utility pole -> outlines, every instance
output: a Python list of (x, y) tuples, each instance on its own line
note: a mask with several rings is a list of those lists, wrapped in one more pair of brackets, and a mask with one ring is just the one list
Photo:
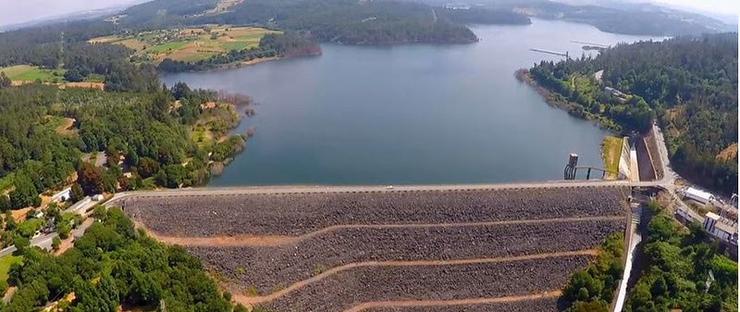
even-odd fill
[(64, 63), (64, 32), (63, 30), (60, 34), (60, 49), (58, 65), (58, 69), (60, 69), (63, 67)]

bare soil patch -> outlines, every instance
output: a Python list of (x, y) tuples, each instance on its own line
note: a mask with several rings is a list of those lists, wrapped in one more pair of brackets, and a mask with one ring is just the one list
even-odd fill
[(733, 143), (721, 151), (720, 152), (716, 157), (716, 158), (720, 160), (729, 161), (737, 158), (738, 149), (738, 145), (737, 143)]

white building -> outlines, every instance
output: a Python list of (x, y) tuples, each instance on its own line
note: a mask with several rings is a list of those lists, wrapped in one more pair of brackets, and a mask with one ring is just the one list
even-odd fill
[(63, 190), (55, 194), (51, 197), (51, 200), (55, 202), (64, 202), (70, 199), (71, 197), (71, 187), (68, 187)]
[(694, 200), (703, 204), (706, 204), (716, 199), (715, 198), (714, 195), (708, 192), (704, 191), (692, 187), (688, 187), (680, 191), (685, 198), (688, 198)]

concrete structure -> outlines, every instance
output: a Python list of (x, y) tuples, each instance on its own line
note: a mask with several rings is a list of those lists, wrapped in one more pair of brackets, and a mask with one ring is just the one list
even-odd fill
[(708, 212), (705, 216), (703, 226), (706, 231), (710, 234), (719, 239), (723, 241), (731, 244), (737, 246), (738, 238), (738, 232), (736, 223), (733, 224), (732, 221), (725, 219), (714, 213)]
[(68, 187), (63, 190), (55, 194), (50, 199), (54, 202), (63, 202), (69, 200), (71, 197), (71, 187)]
[(680, 194), (687, 198), (694, 200), (703, 204), (707, 204), (715, 200), (714, 195), (708, 192), (704, 191), (692, 187), (688, 187), (680, 190)]
[(611, 87), (606, 87), (603, 89), (617, 99), (617, 101), (623, 104), (627, 102), (628, 98), (628, 95), (622, 92), (621, 91)]
[(79, 201), (74, 204), (67, 209), (67, 211), (77, 213), (83, 216), (88, 207), (95, 204), (93, 202), (91, 197), (87, 196), (86, 197)]
[(469, 5), (463, 4), (445, 4), (445, 6), (443, 6), (447, 9), (456, 10), (469, 10), (471, 7)]
[[(631, 158), (632, 156), (630, 147), (627, 136), (623, 138), (618, 168), (619, 175), (626, 177), (631, 181), (635, 182), (639, 182), (639, 175), (634, 175), (633, 172), (637, 168), (633, 168), (633, 162)], [(637, 177), (637, 180), (633, 179), (633, 175)], [(636, 161), (636, 153), (634, 156)]]

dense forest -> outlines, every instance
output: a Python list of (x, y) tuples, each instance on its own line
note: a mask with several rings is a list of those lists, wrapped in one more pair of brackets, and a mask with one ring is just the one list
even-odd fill
[[(727, 194), (737, 192), (738, 82), (738, 42), (736, 33), (681, 37), (660, 42), (643, 42), (619, 45), (593, 58), (584, 57), (558, 62), (541, 62), (529, 70), (530, 76), (542, 86), (559, 95), (562, 102), (573, 104), (568, 106), (571, 113), (584, 118), (596, 117), (607, 126), (626, 133), (632, 131), (645, 132), (656, 118), (663, 130), (674, 169), (683, 176), (698, 183)], [(598, 81), (593, 74), (603, 69), (602, 81)], [(613, 88), (617, 91), (609, 91), (606, 87)]]
[[(199, 144), (190, 133), (206, 110), (202, 104), (224, 99), (213, 91), (191, 90), (184, 84), (178, 84), (168, 90), (158, 86), (148, 92), (111, 92), (78, 89), (60, 90), (55, 87), (35, 84), (25, 86), (0, 89), (0, 187), (8, 192), (10, 208), (19, 208), (40, 205), (39, 193), (68, 184), (73, 173), (77, 172), (78, 182), (88, 195), (156, 186), (174, 187), (204, 184), (211, 174), (211, 161), (222, 161), (243, 149), (244, 139), (240, 134), (229, 140)], [(93, 155), (103, 151), (108, 161), (104, 167), (92, 166), (82, 160), (82, 154)], [(63, 125), (67, 121), (72, 125), (66, 130)]]
[(477, 41), (476, 37), (467, 27), (437, 17), (432, 7), (412, 2), (377, 1), (325, 0), (257, 0), (255, 1), (246, 1), (231, 12), (212, 17), (204, 17), (206, 21), (216, 22), (225, 24), (248, 23), (272, 25), (285, 29), (310, 32), (317, 40), (351, 44), (383, 44), (406, 43), (467, 43)]
[(101, 208), (96, 210), (95, 217), (101, 222), (95, 222), (75, 244), (73, 248), (56, 257), (35, 247), (22, 247), (17, 254), (23, 258), (22, 262), (11, 266), (8, 280), (10, 285), (18, 287), (12, 299), (0, 309), (7, 312), (22, 312), (38, 310), (49, 302), (56, 302), (55, 306), (64, 311), (120, 311), (120, 307), (140, 307), (160, 311), (208, 311), (217, 312), (248, 311), (242, 306), (233, 307), (230, 293), (221, 293), (216, 284), (205, 272), (199, 260), (186, 252), (183, 248), (166, 246), (147, 236), (141, 231), (135, 230), (133, 223), (118, 209), (105, 210)]
[(651, 203), (650, 209), (656, 214), (649, 223), (647, 238), (643, 240), (645, 254), (648, 259), (648, 263), (636, 284), (629, 293), (624, 310), (629, 312), (654, 311), (666, 311), (676, 309), (684, 311), (737, 311), (738, 303), (738, 270), (737, 263), (718, 253), (717, 246), (706, 243), (709, 239), (700, 224), (692, 224), (687, 231), (655, 203)]
[(437, 16), (444, 18), (455, 23), (470, 24), (501, 24), (524, 25), (531, 24), (530, 18), (524, 15), (518, 14), (514, 14), (510, 11), (504, 10), (496, 10), (485, 8), (473, 7), (466, 9), (456, 9), (440, 8), (435, 10)]

